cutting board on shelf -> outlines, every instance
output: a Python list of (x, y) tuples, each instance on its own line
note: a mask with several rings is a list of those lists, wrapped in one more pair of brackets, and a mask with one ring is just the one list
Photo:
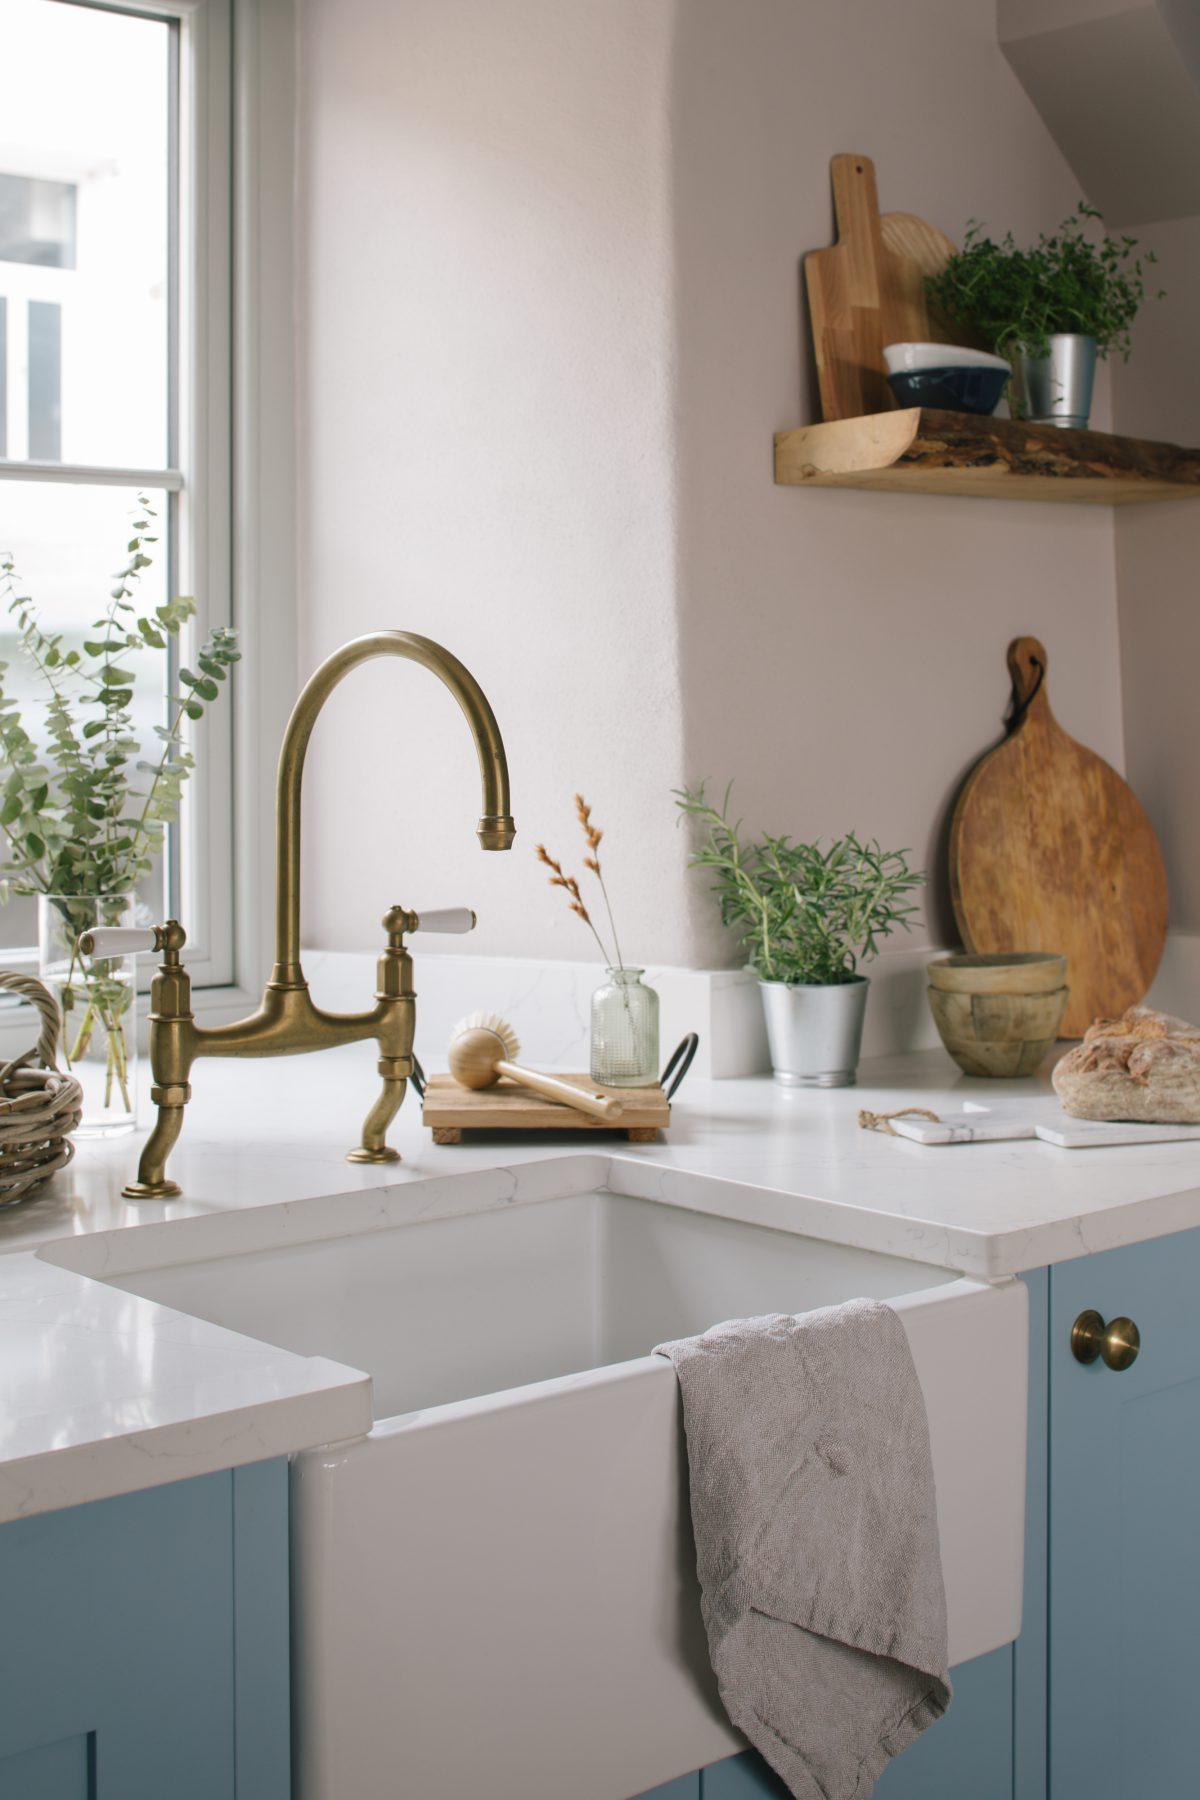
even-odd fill
[(1070, 997), (1061, 1029), (1064, 1036), (1077, 1037), (1099, 1016), (1113, 1016), (1143, 999), (1159, 965), (1165, 941), (1168, 908), (1165, 868), (1153, 827), (1131, 788), (1100, 756), (1071, 738), (1056, 721), (1049, 702), (1047, 653), (1037, 638), (1021, 637), (1008, 646), (1014, 705), (1004, 741), (976, 763), (957, 798), (950, 827), (950, 879), (952, 903), (965, 948), (971, 953), (1040, 950), (1066, 954)]
[(965, 342), (928, 311), (923, 278), (939, 271), (956, 247), (939, 229), (908, 213), (879, 214), (873, 161), (864, 155), (844, 154), (833, 157), (831, 168), (837, 241), (833, 246), (806, 254), (804, 264), (823, 416), (827, 421), (892, 410), (895, 402), (887, 384), (883, 345), (905, 341)]
[(609, 1088), (593, 1083), (587, 1074), (564, 1074), (558, 1078), (590, 1091), (621, 1098), (625, 1110), (609, 1125), (561, 1102), (541, 1096), (506, 1076), (486, 1089), (466, 1089), (446, 1073), (429, 1076), (423, 1101), (422, 1122), (431, 1129), (436, 1144), (460, 1144), (464, 1130), (522, 1130), (619, 1131), (631, 1142), (653, 1142), (670, 1121), (670, 1104), (659, 1082), (641, 1088)]

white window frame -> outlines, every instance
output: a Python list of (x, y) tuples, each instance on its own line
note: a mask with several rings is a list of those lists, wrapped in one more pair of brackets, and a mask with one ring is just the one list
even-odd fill
[[(298, 684), (294, 536), (293, 202), (294, 0), (82, 0), (99, 8), (174, 20), (179, 27), (179, 281), (177, 461), (165, 471), (0, 461), (0, 479), (98, 482), (165, 489), (177, 513), (171, 590), (196, 595), (200, 635), (223, 622), (237, 625), (243, 654), (231, 684), (230, 703), (207, 712), (196, 735), (197, 767), (187, 787), (179, 842), (184, 863), (173, 884), (184, 900), (196, 1013), (211, 1020), (236, 1017), (256, 1001), (269, 964), (274, 875), (273, 816), (275, 755)], [(24, 1021), (0, 1024), (0, 1054), (28, 1030)]]

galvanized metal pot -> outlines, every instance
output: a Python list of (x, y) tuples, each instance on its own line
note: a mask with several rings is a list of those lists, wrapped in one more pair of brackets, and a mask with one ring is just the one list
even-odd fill
[(1010, 351), (1013, 371), (1014, 414), (1032, 423), (1052, 424), (1066, 428), (1086, 428), (1090, 414), (1097, 352), (1096, 338), (1079, 334), (1056, 334), (1049, 337), (1049, 356), (1033, 358), (1017, 347)]
[(775, 1080), (784, 1086), (835, 1087), (855, 1084), (869, 984), (867, 977), (855, 976), (849, 982), (831, 985), (807, 985), (759, 980)]

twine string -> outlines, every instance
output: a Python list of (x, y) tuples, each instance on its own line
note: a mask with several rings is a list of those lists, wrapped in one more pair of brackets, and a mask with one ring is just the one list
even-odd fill
[(893, 1130), (889, 1121), (899, 1118), (913, 1116), (921, 1117), (935, 1123), (940, 1122), (938, 1114), (928, 1109), (910, 1105), (890, 1112), (876, 1113), (866, 1109), (860, 1109), (858, 1116), (859, 1128), (880, 1131), (888, 1135), (897, 1136), (901, 1135)]

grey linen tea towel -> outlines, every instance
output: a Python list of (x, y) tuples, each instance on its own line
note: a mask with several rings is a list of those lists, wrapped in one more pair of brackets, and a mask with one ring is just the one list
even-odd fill
[(927, 1417), (904, 1326), (893, 1309), (877, 1301), (858, 1300), (797, 1316), (778, 1314), (723, 1323), (700, 1335), (656, 1346), (675, 1366), (681, 1390), (699, 1581), (711, 1660), (726, 1711), (799, 1800), (866, 1800), (887, 1763), (941, 1716), (950, 1702), (946, 1612)]

